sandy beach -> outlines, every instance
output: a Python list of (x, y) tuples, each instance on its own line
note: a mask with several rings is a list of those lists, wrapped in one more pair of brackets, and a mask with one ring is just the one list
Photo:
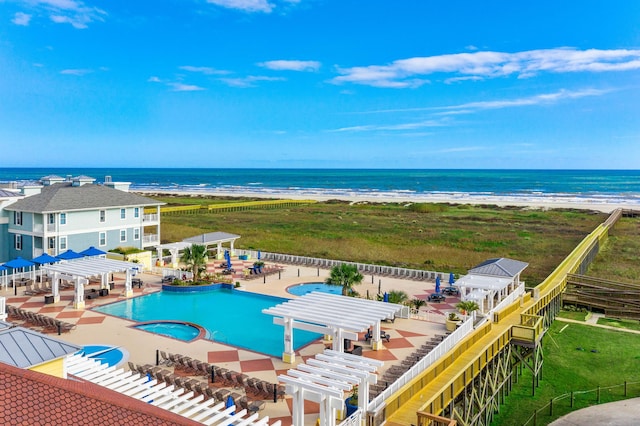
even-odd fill
[(164, 196), (219, 197), (239, 197), (273, 199), (314, 200), (318, 201), (341, 200), (355, 203), (360, 202), (383, 203), (441, 203), (483, 205), (494, 205), (500, 207), (512, 206), (535, 209), (573, 209), (586, 210), (609, 213), (619, 208), (633, 210), (640, 210), (640, 205), (619, 203), (609, 203), (593, 199), (586, 199), (575, 197), (568, 197), (564, 198), (554, 197), (518, 198), (514, 197), (480, 196), (471, 197), (441, 196), (432, 195), (424, 196), (407, 194), (406, 196), (377, 196), (347, 195), (343, 194), (335, 196), (293, 192), (273, 194), (266, 194), (262, 192), (228, 192), (218, 191), (214, 192), (192, 191), (171, 191), (131, 190), (137, 193), (149, 196)]

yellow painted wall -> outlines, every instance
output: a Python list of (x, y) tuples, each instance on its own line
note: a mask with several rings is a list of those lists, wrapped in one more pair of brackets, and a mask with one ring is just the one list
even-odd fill
[(152, 252), (148, 251), (143, 252), (125, 255), (126, 261), (132, 262), (136, 259), (141, 266), (142, 270), (146, 271), (150, 271), (152, 268)]
[(66, 378), (64, 373), (64, 358), (58, 358), (60, 359), (53, 360), (33, 367), (28, 370), (30, 370), (62, 378)]

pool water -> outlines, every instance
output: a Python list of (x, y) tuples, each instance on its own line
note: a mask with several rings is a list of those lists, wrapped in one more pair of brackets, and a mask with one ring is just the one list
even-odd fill
[(107, 364), (109, 366), (116, 366), (124, 361), (125, 354), (121, 349), (113, 346), (101, 345), (87, 345), (80, 351), (77, 353), (84, 353), (87, 357), (98, 360), (103, 364)]
[(196, 327), (187, 324), (171, 322), (160, 322), (156, 323), (144, 324), (135, 326), (135, 328), (154, 333), (163, 335), (185, 341), (190, 341), (196, 338), (200, 334), (200, 330)]
[(302, 296), (314, 291), (322, 292), (325, 293), (342, 295), (342, 286), (332, 285), (327, 284), (322, 282), (313, 282), (309, 283), (306, 283), (293, 286), (287, 288), (287, 292), (294, 295), (298, 296)]
[[(207, 330), (210, 340), (270, 355), (279, 358), (284, 350), (284, 326), (272, 324), (274, 316), (263, 314), (262, 310), (287, 301), (288, 299), (229, 289), (218, 289), (204, 292), (158, 292), (95, 308), (95, 311), (139, 322), (168, 321), (194, 323)], [(320, 338), (320, 334), (302, 330), (294, 329), (293, 337), (294, 349), (298, 349), (311, 342)]]

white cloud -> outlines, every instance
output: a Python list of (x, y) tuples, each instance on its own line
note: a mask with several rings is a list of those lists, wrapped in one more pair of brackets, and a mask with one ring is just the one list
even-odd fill
[(66, 75), (83, 76), (85, 75), (93, 72), (93, 70), (89, 69), (66, 69), (61, 71), (60, 70), (60, 74)]
[(395, 61), (388, 65), (376, 65), (337, 69), (341, 75), (331, 81), (336, 84), (351, 83), (376, 87), (405, 88), (417, 87), (419, 83), (423, 83), (422, 76), (437, 74), (455, 74), (445, 82), (459, 81), (463, 78), (480, 79), (493, 78), (514, 75), (520, 78), (528, 78), (542, 72), (558, 73), (620, 71), (640, 69), (640, 50), (600, 50), (596, 49), (580, 50), (569, 48), (556, 48), (558, 49), (535, 50), (512, 53), (483, 51), (404, 59)]
[(173, 91), (198, 91), (207, 90), (204, 88), (199, 86), (180, 83), (181, 82), (171, 82), (167, 84), (171, 87)]
[(321, 63), (317, 61), (284, 60), (283, 60), (274, 60), (260, 63), (257, 65), (273, 70), (278, 70), (301, 71), (318, 71), (321, 66)]
[(332, 132), (353, 132), (376, 131), (402, 131), (426, 128), (435, 127), (443, 127), (449, 125), (448, 120), (444, 119), (438, 120), (427, 120), (415, 122), (402, 123), (393, 125), (366, 125), (346, 127), (332, 130)]
[(268, 13), (272, 12), (275, 7), (276, 6), (268, 2), (268, 0), (207, 0), (207, 2), (223, 7), (231, 9), (236, 9), (241, 10), (247, 12), (261, 12)]
[(24, 26), (28, 26), (32, 17), (32, 15), (21, 12), (17, 12), (12, 20), (13, 23), (17, 25)]
[(151, 76), (147, 81), (147, 82), (162, 83), (163, 81), (159, 78), (156, 76)]
[[(104, 17), (108, 14), (104, 10), (94, 7), (86, 5), (83, 1), (77, 0), (19, 0), (18, 2), (29, 8), (34, 14), (46, 16), (54, 23), (69, 24), (78, 29), (82, 29), (87, 28), (90, 23), (97, 21), (104, 21)], [(28, 16), (30, 20), (32, 15), (22, 14)], [(27, 24), (18, 24), (21, 25), (26, 25), (30, 22), (27, 19)], [(14, 22), (17, 17), (17, 13)]]
[(264, 81), (283, 81), (286, 79), (278, 77), (256, 76), (246, 76), (248, 77), (236, 78), (221, 78), (220, 80), (230, 86), (235, 87), (245, 88), (252, 87), (256, 87), (255, 82)]
[(197, 73), (201, 73), (207, 75), (223, 75), (231, 73), (229, 71), (219, 70), (212, 68), (208, 67), (186, 66), (180, 66), (179, 69), (190, 72)]

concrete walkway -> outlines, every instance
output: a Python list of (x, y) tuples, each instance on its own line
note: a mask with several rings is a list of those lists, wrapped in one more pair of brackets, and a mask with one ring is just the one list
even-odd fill
[(615, 426), (634, 426), (640, 424), (640, 397), (631, 399), (598, 405), (575, 411), (551, 423), (550, 426), (580, 426), (584, 425)]
[(596, 313), (591, 315), (591, 317), (585, 321), (574, 320), (565, 318), (557, 317), (555, 319), (562, 322), (572, 323), (591, 326), (611, 330), (625, 332), (635, 334), (640, 334), (640, 330), (635, 330), (618, 327), (611, 326), (599, 324), (597, 322), (600, 318), (604, 318), (605, 315)]

